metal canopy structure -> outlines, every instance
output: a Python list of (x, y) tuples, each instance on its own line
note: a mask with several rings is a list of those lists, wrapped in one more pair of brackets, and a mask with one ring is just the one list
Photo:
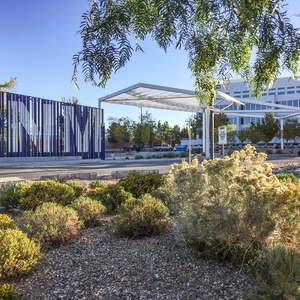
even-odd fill
[[(195, 94), (195, 91), (181, 89), (142, 83), (137, 83), (137, 84), (101, 98), (99, 98), (99, 108), (102, 108), (102, 102), (131, 106), (152, 108), (157, 109), (174, 110), (178, 111), (198, 113), (202, 113), (203, 119), (203, 145), (206, 153), (208, 154), (210, 149), (210, 155), (213, 159), (213, 142), (210, 148), (210, 140), (213, 140), (213, 130), (209, 129), (213, 127), (213, 111), (220, 112), (222, 111), (212, 106), (208, 106), (207, 103), (199, 103)], [(226, 108), (234, 104), (243, 105), (243, 103), (228, 95), (222, 92), (217, 91), (219, 98), (221, 98), (217, 104), (221, 102), (227, 104)]]
[[(206, 109), (213, 109), (212, 105), (208, 107), (206, 103), (202, 104), (196, 99), (195, 91), (174, 88), (143, 83), (138, 83), (134, 85), (109, 95), (99, 98), (99, 105), (101, 108), (101, 102), (113, 104), (118, 104), (132, 106), (160, 109), (181, 111), (186, 112), (202, 112)], [(243, 103), (228, 95), (222, 92), (218, 92), (219, 97), (222, 98), (222, 101), (226, 101), (230, 104), (234, 104), (243, 105)]]

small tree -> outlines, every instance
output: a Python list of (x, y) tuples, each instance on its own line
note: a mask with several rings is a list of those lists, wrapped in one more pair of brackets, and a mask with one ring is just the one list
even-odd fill
[(293, 153), (293, 148), (292, 144), (296, 143), (299, 138), (300, 134), (299, 129), (300, 131), (300, 124), (299, 124), (297, 119), (287, 119), (285, 122), (283, 129), (283, 137), (286, 141), (289, 146), (290, 152)]
[(274, 115), (273, 113), (266, 113), (264, 118), (260, 121), (259, 120), (255, 126), (257, 130), (261, 133), (263, 137), (262, 142), (263, 140), (266, 144), (270, 141), (276, 136), (278, 135), (280, 130), (280, 126), (278, 120), (275, 120)]
[(264, 135), (259, 131), (257, 129), (255, 125), (250, 125), (250, 127), (246, 129), (247, 134), (247, 138), (251, 143), (255, 145), (259, 142), (264, 141), (266, 139)]
[(107, 129), (107, 136), (108, 142), (112, 143), (121, 148), (123, 143), (125, 142), (129, 142), (130, 141), (131, 133), (131, 127), (132, 121), (128, 118), (115, 118), (111, 117), (107, 119), (110, 121), (109, 125)]
[(241, 130), (236, 132), (236, 135), (238, 139), (239, 139), (243, 146), (244, 141), (245, 142), (246, 142), (249, 136), (248, 132), (248, 128), (242, 128)]

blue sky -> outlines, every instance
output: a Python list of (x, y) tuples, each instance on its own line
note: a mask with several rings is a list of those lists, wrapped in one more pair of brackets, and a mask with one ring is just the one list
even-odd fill
[[(72, 56), (81, 50), (81, 40), (78, 32), (82, 14), (89, 9), (89, 0), (54, 0), (50, 1), (42, 0), (1, 0), (0, 21), (1, 40), (0, 61), (0, 83), (6, 82), (11, 77), (17, 77), (18, 86), (11, 92), (60, 101), (64, 97), (74, 96), (79, 99), (80, 104), (96, 107), (98, 106), (98, 98), (115, 92), (139, 82), (193, 90), (194, 80), (187, 66), (188, 62), (187, 52), (171, 49), (166, 53), (160, 49), (150, 39), (141, 43), (145, 53), (140, 52), (134, 53), (129, 63), (109, 80), (105, 89), (92, 86), (90, 82), (84, 82), (79, 67), (78, 79), (80, 90), (76, 89), (71, 81), (73, 71)], [(187, 113), (149, 109), (144, 108), (142, 112), (149, 111), (154, 119), (168, 122), (172, 127), (176, 124), (182, 126), (191, 113)], [(108, 104), (103, 103), (106, 118), (111, 117), (128, 117), (137, 121), (141, 112), (139, 108)], [(300, 14), (300, 0), (288, 0), (290, 11), (294, 14)], [(293, 19), (296, 25), (300, 27), (300, 20)]]

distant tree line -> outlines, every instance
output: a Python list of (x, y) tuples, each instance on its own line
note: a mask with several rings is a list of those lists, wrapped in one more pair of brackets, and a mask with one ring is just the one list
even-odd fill
[[(170, 126), (168, 121), (163, 122), (154, 120), (151, 114), (147, 112), (142, 115), (141, 122), (137, 122), (127, 117), (120, 118), (108, 117), (109, 124), (107, 128), (106, 134), (108, 142), (114, 144), (115, 147), (122, 149), (124, 144), (131, 142), (137, 145), (147, 146), (151, 147), (155, 144), (165, 143), (173, 146), (180, 143), (182, 139), (188, 138), (188, 130), (187, 126), (180, 127), (180, 125)], [(275, 137), (279, 138), (282, 136), (285, 142), (292, 151), (294, 144), (298, 143), (300, 136), (300, 125), (297, 119), (286, 119), (283, 128), (281, 132), (279, 122), (272, 113), (266, 113), (264, 118), (263, 118), (255, 124), (251, 123), (246, 127), (236, 132), (235, 125), (231, 124), (229, 119), (226, 114), (223, 113), (214, 115), (214, 142), (217, 143), (218, 139), (218, 126), (226, 126), (227, 130), (227, 140), (229, 144), (237, 143), (241, 144), (250, 143), (255, 145), (262, 142), (266, 145)], [(190, 124), (191, 134), (192, 139), (197, 137), (202, 138), (203, 134), (202, 129), (202, 114), (193, 114), (185, 122)]]

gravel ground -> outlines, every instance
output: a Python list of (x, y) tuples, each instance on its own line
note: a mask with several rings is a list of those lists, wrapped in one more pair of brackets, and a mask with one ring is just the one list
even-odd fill
[(232, 299), (242, 299), (242, 294), (253, 290), (249, 279), (231, 265), (222, 266), (216, 262), (200, 259), (188, 249), (177, 234), (171, 228), (165, 235), (137, 240), (116, 238), (106, 230), (106, 224), (102, 226), (83, 230), (80, 238), (75, 241), (48, 252), (40, 266), (30, 275), (14, 281), (13, 283), (20, 295), (20, 300), (89, 299), (201, 299), (205, 300)]

